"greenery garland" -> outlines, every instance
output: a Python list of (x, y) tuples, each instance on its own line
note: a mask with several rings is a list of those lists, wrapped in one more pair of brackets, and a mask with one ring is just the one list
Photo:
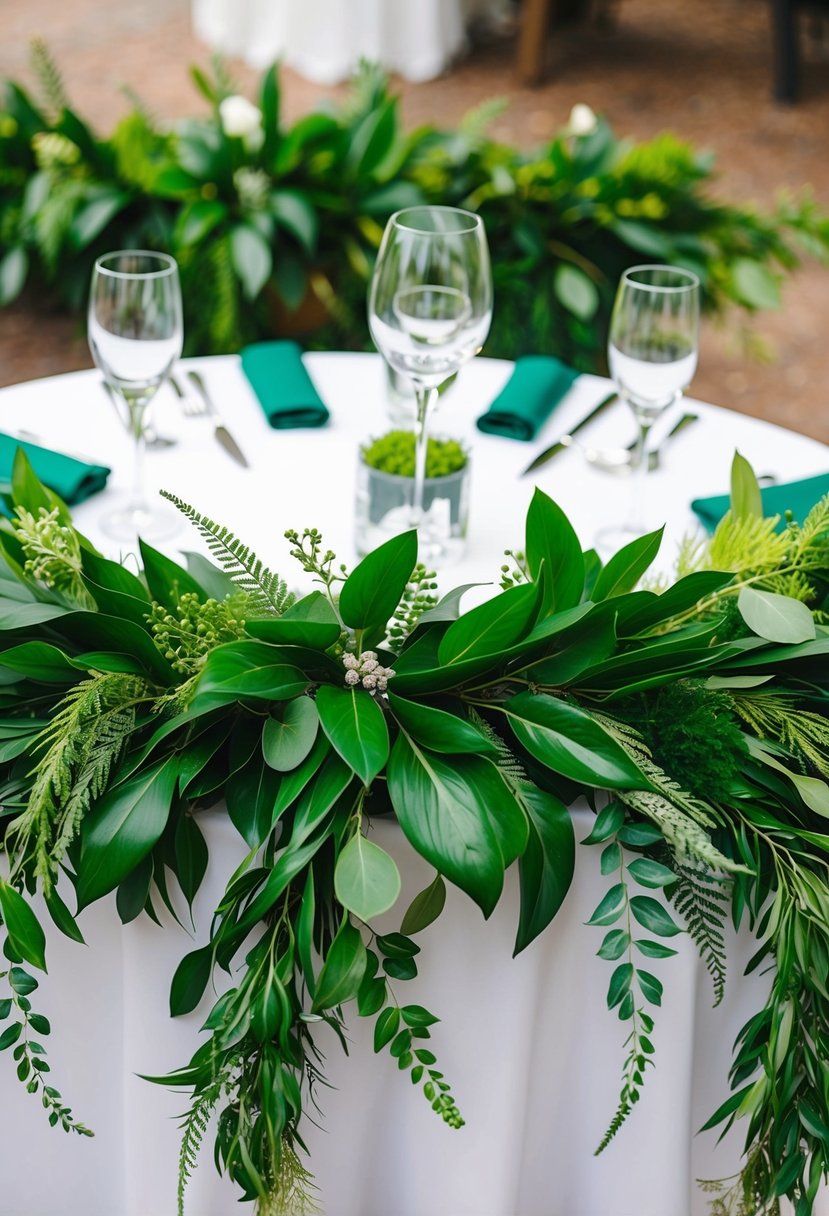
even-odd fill
[(456, 130), (402, 130), (397, 100), (379, 70), (364, 64), (344, 105), (305, 115), (290, 126), (283, 119), (278, 71), (263, 74), (256, 106), (241, 97), (221, 62), (212, 74), (192, 70), (208, 112), (176, 124), (162, 123), (130, 92), (133, 109), (104, 136), (72, 108), (58, 68), (41, 42), (32, 51), (37, 97), (13, 81), (0, 86), (0, 307), (16, 298), (26, 283), (83, 317), (94, 257), (117, 248), (159, 248), (175, 255), (181, 269), (189, 353), (237, 352), (245, 342), (290, 331), (325, 349), (362, 348), (369, 343), (365, 317), (366, 288), (385, 222), (396, 209), (425, 202), (461, 206), (481, 213), (495, 257), (493, 270), (498, 303), (485, 353), (510, 359), (524, 353), (555, 354), (581, 370), (604, 371), (608, 319), (619, 277), (631, 264), (656, 261), (689, 268), (700, 277), (705, 308), (714, 313), (735, 305), (746, 315), (779, 305), (781, 280), (806, 256), (825, 259), (829, 251), (829, 221), (807, 193), (783, 197), (766, 213), (715, 198), (712, 158), (667, 133), (640, 144), (616, 137), (603, 118), (568, 125), (543, 147), (526, 152), (497, 142), (486, 131), (503, 104), (492, 101), (467, 114)]
[[(218, 565), (193, 554), (186, 569), (143, 543), (141, 576), (105, 558), (73, 527), (65, 506), (38, 482), (19, 452), (0, 540), (0, 778), (9, 872), (0, 889), (8, 995), (0, 999), (0, 1050), (10, 1049), (22, 1084), (41, 1098), (51, 1123), (87, 1136), (47, 1074), (48, 1019), (31, 1006), (47, 942), (29, 898), (39, 891), (58, 930), (82, 941), (76, 915), (62, 897), (73, 887), (79, 911), (113, 890), (123, 922), (171, 901), (168, 871), (191, 906), (208, 864), (198, 811), (220, 798), (249, 851), (215, 910), (209, 943), (185, 956), (172, 979), (171, 1011), (178, 1016), (198, 1007), (217, 966), (233, 976), (204, 1023), (208, 1037), (177, 1071), (151, 1080), (191, 1092), (183, 1122), (178, 1211), (212, 1113), (216, 1115), (216, 1160), (263, 1215), (313, 1211), (312, 1178), (303, 1161), (302, 1115), (323, 1076), (313, 1028), (323, 1022), (343, 1037), (347, 1005), (374, 1021), (375, 1049), (388, 1052), (452, 1129), (465, 1122), (429, 1041), (435, 1014), (399, 997), (399, 986), (417, 976), (418, 933), (443, 913), (446, 881), (457, 885), (488, 915), (499, 901), (506, 868), (517, 863), (521, 891), (516, 952), (545, 930), (568, 893), (576, 844), (568, 803), (587, 795), (597, 812), (590, 836), (609, 887), (589, 921), (603, 931), (597, 953), (611, 964), (606, 1003), (629, 1025), (619, 1101), (598, 1152), (629, 1118), (658, 1054), (658, 1014), (663, 988), (650, 963), (673, 955), (672, 939), (687, 928), (710, 971), (716, 1004), (726, 983), (725, 919), (749, 926), (759, 945), (751, 965), (772, 968), (771, 993), (737, 1038), (729, 1096), (705, 1127), (745, 1122), (747, 1151), (739, 1178), (709, 1186), (714, 1213), (774, 1214), (783, 1195), (807, 1216), (829, 1165), (829, 1094), (826, 1087), (829, 947), (829, 725), (829, 496), (803, 520), (762, 520), (756, 478), (741, 457), (734, 460), (731, 509), (710, 541), (683, 550), (681, 578), (661, 590), (637, 589), (658, 552), (661, 532), (638, 538), (602, 566), (594, 552), (584, 552), (563, 511), (537, 490), (528, 511), (524, 552), (513, 554), (500, 594), (463, 613), (460, 588), (437, 601), (432, 574), (417, 563), (415, 533), (394, 537), (348, 573), (314, 529), (289, 533), (294, 556), (321, 587), (298, 599), (237, 538), (170, 495), (204, 535)], [(366, 832), (372, 816), (393, 812), (408, 843), (434, 867), (434, 879), (400, 915), (398, 931), (378, 935), (371, 922), (396, 905), (401, 887), (396, 863)]]

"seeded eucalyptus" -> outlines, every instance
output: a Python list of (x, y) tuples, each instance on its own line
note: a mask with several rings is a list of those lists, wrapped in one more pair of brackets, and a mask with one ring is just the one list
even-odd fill
[[(783, 539), (761, 518), (753, 473), (736, 463), (732, 511), (707, 547), (684, 550), (685, 574), (661, 593), (636, 589), (655, 557), (659, 532), (632, 542), (601, 567), (553, 501), (537, 491), (499, 594), (463, 613), (460, 588), (438, 600), (433, 575), (418, 563), (415, 533), (395, 537), (348, 571), (314, 529), (288, 533), (295, 559), (318, 587), (299, 598), (234, 535), (169, 494), (199, 530), (216, 564), (193, 554), (185, 568), (142, 543), (140, 576), (98, 554), (18, 454), (8, 520), (0, 526), (0, 782), (9, 870), (0, 887), (6, 970), (0, 973), (0, 1049), (55, 1126), (89, 1135), (46, 1076), (49, 1021), (29, 1003), (49, 945), (30, 898), (39, 891), (54, 927), (80, 941), (83, 908), (113, 891), (124, 922), (179, 897), (191, 907), (209, 862), (199, 811), (219, 801), (248, 849), (211, 918), (209, 941), (185, 955), (172, 978), (171, 1015), (199, 1012), (203, 1033), (188, 1061), (156, 1082), (190, 1094), (182, 1128), (178, 1209), (213, 1118), (216, 1161), (263, 1216), (301, 1216), (318, 1204), (303, 1145), (304, 1121), (325, 1085), (316, 1032), (325, 1025), (345, 1044), (349, 1016), (373, 1019), (375, 1051), (387, 1052), (448, 1128), (459, 1129), (476, 1111), (459, 1109), (440, 1059), (454, 1030), (416, 1001), (420, 933), (444, 913), (447, 882), (461, 888), (488, 916), (499, 901), (507, 868), (517, 865), (520, 891), (516, 953), (546, 930), (568, 893), (577, 847), (568, 803), (586, 795), (597, 814), (586, 843), (608, 885), (589, 921), (603, 932), (595, 949), (609, 963), (607, 1007), (627, 1025), (619, 1102), (599, 1151), (647, 1099), (647, 1077), (659, 1059), (659, 1011), (677, 936), (687, 931), (711, 972), (713, 1004), (722, 1000), (727, 967), (723, 928), (727, 915), (758, 939), (752, 966), (772, 969), (771, 993), (737, 1039), (728, 1096), (706, 1126), (745, 1124), (746, 1153), (740, 1178), (707, 1184), (717, 1216), (772, 1212), (782, 1195), (808, 1216), (829, 1161), (829, 1100), (824, 1079), (829, 1017), (829, 732), (825, 724), (829, 684), (829, 498), (801, 524), (785, 520)], [(391, 810), (407, 843), (434, 869), (428, 885), (403, 909), (398, 864), (369, 834), (371, 816)], [(204, 1003), (217, 967), (234, 977), (210, 1006)]]

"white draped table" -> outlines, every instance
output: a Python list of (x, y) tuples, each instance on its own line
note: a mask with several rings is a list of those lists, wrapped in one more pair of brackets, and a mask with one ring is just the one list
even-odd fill
[[(373, 1056), (370, 1022), (350, 1018), (351, 1055), (347, 1060), (331, 1034), (320, 1040), (334, 1089), (320, 1091), (324, 1115), (319, 1128), (305, 1127), (324, 1216), (703, 1216), (707, 1208), (694, 1179), (734, 1173), (742, 1144), (738, 1133), (716, 1148), (714, 1135), (693, 1135), (723, 1098), (732, 1039), (762, 997), (763, 978), (742, 979), (740, 962), (753, 952), (750, 940), (735, 941), (725, 1006), (712, 1012), (709, 977), (684, 938), (679, 957), (654, 965), (666, 987), (654, 1034), (657, 1065), (628, 1124), (601, 1158), (591, 1156), (617, 1102), (625, 1026), (604, 1008), (610, 966), (594, 957), (603, 933), (584, 924), (605, 889), (593, 850), (579, 849), (574, 885), (551, 929), (516, 960), (511, 959), (517, 915), (517, 883), (508, 880), (504, 900), (486, 925), (471, 900), (451, 891), (446, 914), (421, 937), (420, 976), (400, 991), (443, 1019), (433, 1032), (433, 1048), (468, 1123), (460, 1132), (447, 1129), (388, 1056)], [(40, 1106), (15, 1082), (8, 1057), (0, 1056), (0, 1141), (3, 1165), (0, 1216), (174, 1216), (178, 1141), (175, 1117), (186, 1108), (186, 1097), (141, 1081), (139, 1073), (159, 1074), (190, 1059), (208, 1003), (193, 1015), (172, 1022), (166, 1014), (170, 977), (192, 940), (175, 924), (160, 928), (143, 919), (122, 929), (110, 899), (82, 914), (88, 949), (52, 934), (37, 1006), (54, 1022), (50, 1048), (55, 1084), (97, 1137), (81, 1142), (48, 1128)], [(171, 392), (160, 397), (157, 426), (182, 438), (179, 446), (148, 458), (149, 477), (231, 527), (282, 573), (290, 573), (284, 527), (318, 526), (343, 560), (352, 561), (351, 526), (357, 441), (384, 429), (384, 376), (377, 356), (328, 354), (305, 357), (333, 419), (324, 431), (275, 432), (269, 429), (233, 357), (198, 363), (252, 467), (244, 472), (214, 442), (207, 422), (180, 419)], [(606, 391), (606, 381), (582, 376), (533, 446), (481, 435), (471, 425), (510, 373), (507, 363), (478, 359), (443, 399), (439, 427), (474, 443), (470, 541), (466, 557), (443, 584), (496, 578), (503, 547), (519, 545), (532, 483), (516, 476), (534, 451), (584, 414)], [(762, 471), (786, 478), (825, 472), (828, 449), (798, 435), (696, 403), (702, 418), (668, 452), (652, 489), (668, 524), (665, 563), (692, 520), (686, 504), (693, 495), (725, 490), (735, 445)], [(82, 373), (0, 390), (0, 430), (47, 434), (55, 447), (83, 449), (114, 467), (109, 489), (76, 511), (79, 527), (111, 552), (96, 524), (129, 481), (129, 445), (93, 373)], [(570, 513), (585, 545), (599, 525), (625, 510), (628, 482), (591, 471), (572, 450), (541, 471), (537, 481)], [(195, 907), (196, 942), (204, 942), (212, 910), (242, 849), (226, 817), (212, 810), (203, 819), (212, 862)], [(188, 1191), (188, 1216), (231, 1216), (236, 1191), (214, 1172), (208, 1149)], [(430, 869), (406, 845), (394, 823), (381, 821), (372, 830), (401, 866), (405, 899), (423, 886)], [(594, 426), (590, 443), (627, 441), (632, 425), (619, 407)], [(587, 835), (590, 812), (575, 808), (577, 838)], [(185, 532), (176, 543), (198, 547)]]

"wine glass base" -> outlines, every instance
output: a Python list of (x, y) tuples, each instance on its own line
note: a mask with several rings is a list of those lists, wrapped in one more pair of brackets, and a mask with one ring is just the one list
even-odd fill
[(101, 531), (110, 538), (122, 541), (135, 541), (139, 538), (149, 541), (156, 541), (168, 539), (180, 531), (183, 522), (181, 516), (176, 512), (162, 508), (138, 508), (129, 506), (108, 514), (100, 523)]

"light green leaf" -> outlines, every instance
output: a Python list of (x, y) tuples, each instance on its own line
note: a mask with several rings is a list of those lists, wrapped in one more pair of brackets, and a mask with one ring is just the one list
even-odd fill
[(45, 954), (45, 935), (37, 918), (27, 902), (17, 890), (7, 882), (0, 880), (0, 910), (12, 949), (26, 962), (42, 970), (46, 971)]
[(522, 639), (534, 623), (538, 610), (538, 588), (533, 584), (513, 587), (467, 612), (451, 625), (439, 644), (438, 659), (441, 666), (457, 665), (469, 660), (499, 654)]
[(565, 263), (559, 263), (554, 274), (553, 286), (556, 296), (561, 304), (581, 321), (588, 322), (594, 317), (599, 305), (599, 293), (593, 281), (578, 267)]
[(603, 926), (610, 925), (620, 917), (626, 906), (626, 892), (624, 884), (618, 883), (611, 887), (594, 911), (590, 918), (586, 923), (593, 926)]
[(758, 261), (746, 257), (735, 260), (732, 269), (732, 280), (735, 293), (741, 302), (752, 309), (776, 309), (780, 307), (781, 300), (778, 280), (770, 270)]
[(25, 249), (22, 245), (15, 245), (8, 250), (0, 261), (0, 307), (4, 307), (13, 301), (21, 292), (25, 283), (28, 272), (29, 264), (28, 256)]
[(594, 585), (591, 598), (597, 602), (632, 591), (654, 560), (659, 549), (664, 531), (664, 526), (657, 530), (630, 542), (612, 556), (599, 574)]
[(803, 603), (790, 597), (745, 586), (738, 595), (738, 609), (747, 626), (759, 636), (773, 642), (795, 644), (815, 640), (816, 634), (814, 618), (809, 608)]
[(391, 908), (400, 894), (401, 882), (399, 871), (392, 857), (380, 847), (357, 832), (348, 842), (337, 860), (334, 876), (335, 893), (341, 904), (363, 921), (369, 921)]
[(629, 872), (639, 885), (651, 888), (661, 888), (677, 881), (677, 875), (666, 866), (649, 858), (639, 856), (627, 866)]
[(421, 745), (435, 751), (447, 753), (497, 754), (497, 748), (480, 730), (457, 714), (424, 703), (407, 700), (389, 693), (389, 704), (394, 716), (408, 733)]
[(780, 762), (761, 742), (749, 736), (747, 740), (749, 750), (753, 756), (764, 764), (782, 773), (795, 787), (806, 805), (818, 815), (829, 818), (829, 785), (822, 779), (808, 776), (792, 771)]
[(339, 688), (333, 685), (323, 685), (317, 691), (316, 704), (322, 728), (334, 748), (360, 779), (364, 786), (368, 787), (387, 762), (389, 755), (389, 734), (383, 712), (368, 691), (360, 688)]
[(315, 742), (319, 725), (319, 715), (315, 702), (307, 696), (299, 696), (285, 703), (282, 716), (268, 718), (263, 729), (262, 740), (262, 750), (266, 763), (278, 772), (288, 772), (298, 767), (308, 756)]
[(366, 968), (367, 956), (366, 949), (359, 931), (352, 925), (346, 913), (328, 952), (317, 982), (316, 992), (312, 1008), (314, 1012), (339, 1006), (357, 995)]
[(230, 237), (231, 262), (235, 271), (241, 282), (244, 293), (250, 301), (256, 298), (269, 278), (273, 268), (272, 252), (268, 244), (259, 232), (249, 224), (239, 224), (231, 230)]
[(731, 481), (730, 508), (734, 519), (745, 520), (755, 517), (762, 518), (763, 508), (760, 487), (753, 469), (749, 462), (736, 450), (731, 465)]

